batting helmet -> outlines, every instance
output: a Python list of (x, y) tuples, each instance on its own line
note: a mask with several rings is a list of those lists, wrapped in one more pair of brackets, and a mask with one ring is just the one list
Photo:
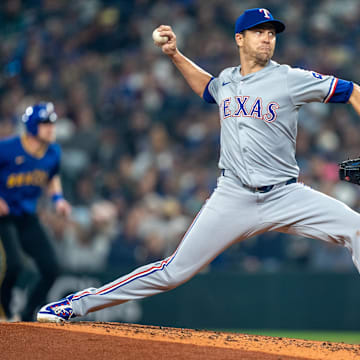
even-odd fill
[(38, 134), (38, 127), (39, 123), (53, 123), (57, 120), (57, 115), (54, 110), (54, 105), (50, 102), (46, 102), (48, 103), (43, 102), (26, 108), (25, 112), (22, 117), (22, 120), (25, 124), (27, 132), (35, 136)]

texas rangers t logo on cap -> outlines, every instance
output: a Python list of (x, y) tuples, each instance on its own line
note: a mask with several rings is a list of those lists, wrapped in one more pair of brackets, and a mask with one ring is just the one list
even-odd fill
[(253, 9), (248, 9), (241, 15), (238, 18), (235, 25), (235, 34), (243, 32), (245, 30), (250, 29), (261, 24), (266, 23), (271, 23), (275, 28), (276, 33), (279, 33), (285, 30), (285, 25), (280, 21), (275, 19), (269, 10), (264, 8), (255, 8)]
[(269, 10), (263, 8), (259, 10), (262, 14), (262, 12), (264, 13), (264, 17), (268, 19), (272, 18), (269, 16), (270, 12)]

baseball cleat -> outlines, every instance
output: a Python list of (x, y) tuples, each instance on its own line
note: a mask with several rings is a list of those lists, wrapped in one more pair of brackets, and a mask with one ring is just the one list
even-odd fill
[(72, 306), (72, 299), (74, 295), (72, 294), (56, 302), (51, 303), (44, 306), (40, 309), (37, 315), (37, 321), (42, 322), (54, 322), (58, 323), (68, 321), (72, 318), (75, 318), (76, 316), (73, 311)]

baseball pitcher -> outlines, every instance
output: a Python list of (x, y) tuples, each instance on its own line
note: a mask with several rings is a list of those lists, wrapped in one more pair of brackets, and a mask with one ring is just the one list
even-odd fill
[(239, 50), (240, 65), (225, 69), (215, 78), (181, 54), (177, 47), (176, 36), (170, 26), (163, 25), (159, 27), (156, 42), (179, 70), (195, 93), (210, 103), (216, 103), (219, 107), (221, 127), (221, 149), (219, 163), (221, 171), (217, 186), (196, 217), (173, 255), (161, 261), (142, 267), (99, 288), (91, 288), (72, 294), (61, 300), (42, 307), (37, 316), (39, 321), (60, 322), (120, 303), (153, 295), (172, 289), (187, 281), (213, 260), (218, 255), (234, 243), (268, 231), (275, 231), (303, 236), (339, 244), (349, 249), (355, 266), (360, 270), (360, 215), (341, 202), (298, 182), (299, 169), (295, 157), (298, 114), (301, 105), (312, 102), (331, 102), (350, 103), (360, 115), (360, 87), (351, 82), (314, 72), (297, 69), (272, 61), (277, 35), (285, 30), (285, 26), (281, 21), (274, 19), (269, 10), (261, 8), (246, 10), (237, 20), (235, 27), (235, 41)]

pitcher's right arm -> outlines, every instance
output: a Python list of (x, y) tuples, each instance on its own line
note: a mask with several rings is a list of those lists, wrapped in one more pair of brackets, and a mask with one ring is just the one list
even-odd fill
[(163, 52), (170, 57), (172, 61), (181, 73), (189, 85), (196, 94), (202, 97), (206, 87), (213, 76), (198, 66), (196, 64), (186, 57), (178, 50), (176, 42), (176, 35), (172, 30), (170, 26), (162, 25), (158, 27), (161, 36), (167, 36), (169, 39), (165, 44), (161, 46)]

